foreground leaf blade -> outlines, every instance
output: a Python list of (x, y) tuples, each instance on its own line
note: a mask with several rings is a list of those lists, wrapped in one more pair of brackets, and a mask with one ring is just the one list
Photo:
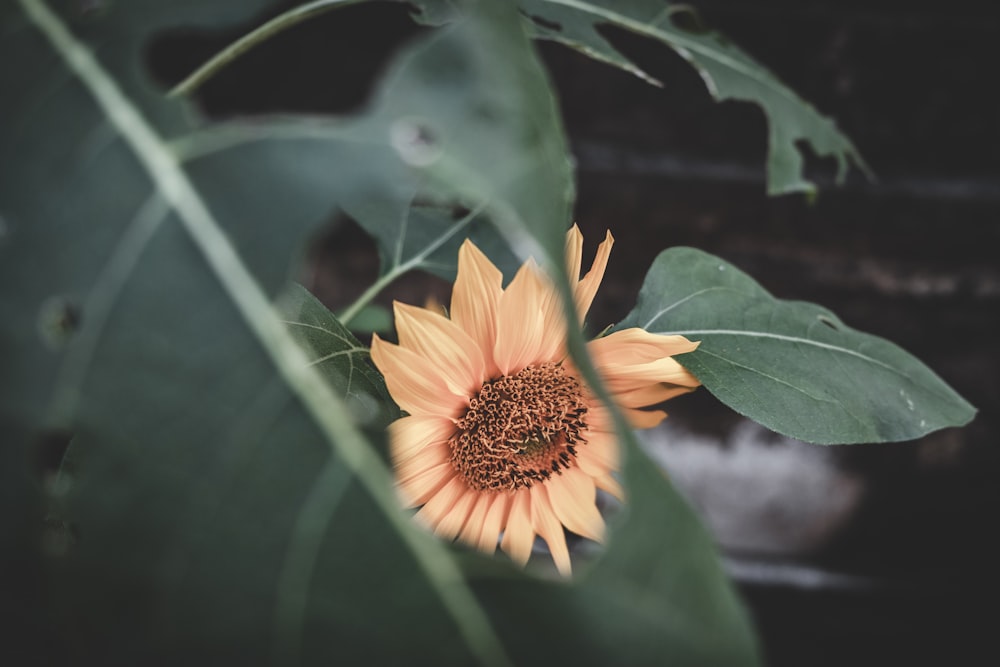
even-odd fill
[(616, 328), (641, 327), (658, 334), (681, 334), (702, 343), (697, 350), (677, 359), (696, 375), (715, 396), (740, 413), (784, 435), (819, 444), (877, 442), (909, 440), (941, 428), (964, 425), (974, 417), (975, 409), (918, 359), (884, 339), (851, 329), (826, 309), (814, 304), (777, 300), (747, 275), (719, 258), (691, 248), (673, 248), (661, 253), (649, 270), (635, 308)]

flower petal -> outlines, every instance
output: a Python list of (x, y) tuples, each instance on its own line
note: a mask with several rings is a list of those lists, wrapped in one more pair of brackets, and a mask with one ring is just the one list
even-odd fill
[(603, 540), (605, 532), (605, 523), (596, 505), (596, 491), (593, 479), (577, 467), (572, 467), (550, 479), (546, 485), (549, 499), (553, 510), (559, 521), (574, 533), (599, 542)]
[(605, 240), (599, 245), (595, 259), (590, 270), (578, 283), (575, 288), (575, 294), (576, 306), (582, 321), (589, 310), (598, 289), (604, 277), (614, 240), (609, 230), (607, 231)]
[(576, 223), (567, 231), (565, 246), (565, 256), (567, 273), (571, 285), (576, 285), (580, 278), (581, 267), (582, 263), (583, 237)]
[(436, 494), (450, 481), (457, 476), (454, 467), (449, 461), (427, 469), (409, 478), (404, 479), (400, 478), (396, 482), (397, 493), (403, 507), (416, 507), (425, 503)]
[(558, 520), (554, 512), (546, 490), (546, 484), (536, 484), (530, 488), (532, 523), (533, 528), (547, 543), (556, 567), (560, 574), (567, 577), (571, 575), (571, 562), (566, 542), (562, 523)]
[(474, 490), (468, 489), (458, 498), (438, 523), (435, 532), (438, 536), (449, 541), (454, 540), (459, 534), (469, 517), (480, 494)]
[(371, 349), (371, 358), (385, 378), (388, 390), (399, 407), (410, 414), (434, 415), (454, 419), (468, 403), (468, 396), (460, 396), (453, 392), (436, 367), (427, 360), (411, 350), (387, 343), (374, 334)]
[(492, 493), (492, 501), (488, 508), (478, 539), (478, 550), (491, 554), (495, 553), (500, 532), (507, 523), (512, 499), (512, 495), (505, 492)]
[(391, 456), (395, 465), (399, 466), (426, 447), (436, 443), (447, 442), (456, 431), (456, 426), (451, 420), (433, 415), (412, 415), (399, 418), (388, 426)]
[(451, 319), (466, 332), (484, 353), (486, 367), (484, 371), (492, 377), (497, 373), (491, 356), (496, 340), (497, 314), (498, 306), (503, 290), (503, 275), (471, 241), (467, 240), (461, 246), (458, 256), (458, 269), (451, 300)]
[(438, 527), (448, 514), (452, 511), (469, 488), (462, 478), (455, 476), (450, 479), (439, 491), (430, 498), (416, 514), (414, 518), (419, 522), (438, 532)]
[[(458, 537), (465, 544), (478, 548), (478, 543), (486, 518), (487, 514), (493, 503), (493, 494), (474, 491), (469, 491), (475, 494), (475, 502), (463, 527)], [(496, 541), (494, 536), (494, 551)]]
[(399, 338), (400, 347), (414, 351), (434, 365), (454, 393), (468, 395), (480, 389), (485, 378), (483, 354), (477, 344), (461, 327), (442, 315), (425, 309), (394, 302), (395, 325)]
[(450, 461), (452, 449), (447, 442), (438, 442), (424, 447), (416, 454), (404, 461), (395, 465), (396, 475), (399, 480), (407, 480), (415, 477), (425, 471)]
[(637, 327), (628, 328), (588, 342), (588, 350), (598, 368), (609, 364), (624, 365), (641, 364), (693, 351), (701, 343), (689, 340), (683, 336), (654, 334)]
[(616, 393), (614, 397), (616, 402), (620, 405), (627, 408), (640, 408), (659, 404), (678, 395), (691, 392), (695, 388), (662, 383), (644, 385), (630, 391)]
[(676, 361), (669, 357), (646, 363), (625, 365), (613, 364), (608, 364), (601, 367), (600, 371), (607, 387), (614, 394), (629, 392), (642, 388), (651, 383), (668, 383), (693, 388), (702, 384), (694, 376)]
[(511, 375), (534, 363), (549, 361), (540, 357), (540, 352), (546, 345), (545, 321), (542, 312), (542, 304), (545, 289), (539, 271), (533, 261), (529, 260), (523, 265), (502, 295), (499, 305), (497, 325), (497, 337), (493, 356), (502, 375)]
[(659, 410), (643, 410), (632, 408), (622, 408), (622, 411), (633, 429), (646, 429), (651, 428), (661, 423), (667, 416), (666, 412)]
[(513, 494), (512, 500), (504, 531), (501, 547), (517, 565), (524, 566), (530, 557), (535, 537), (535, 533), (532, 521), (530, 489), (523, 489)]

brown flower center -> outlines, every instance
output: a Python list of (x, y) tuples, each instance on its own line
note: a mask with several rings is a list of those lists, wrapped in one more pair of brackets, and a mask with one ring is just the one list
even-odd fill
[(466, 413), (458, 422), (459, 431), (451, 439), (451, 462), (471, 488), (483, 491), (513, 490), (529, 487), (535, 482), (545, 480), (569, 467), (576, 454), (576, 447), (584, 441), (587, 407), (580, 382), (566, 372), (560, 363), (547, 363), (528, 367), (517, 373), (486, 382), (472, 400)]

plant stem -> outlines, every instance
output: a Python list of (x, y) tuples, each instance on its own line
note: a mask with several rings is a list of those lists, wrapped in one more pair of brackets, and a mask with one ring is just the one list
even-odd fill
[(407, 271), (415, 265), (413, 262), (408, 262), (402, 265), (399, 265), (386, 274), (380, 277), (367, 289), (353, 303), (338, 314), (337, 316), (341, 323), (346, 327), (352, 321), (363, 308), (371, 302), (378, 293), (398, 277)]
[(170, 98), (189, 94), (241, 55), (273, 36), (309, 18), (340, 6), (357, 3), (362, 0), (318, 0), (290, 10), (274, 18), (232, 43), (214, 56), (177, 85), (167, 94)]

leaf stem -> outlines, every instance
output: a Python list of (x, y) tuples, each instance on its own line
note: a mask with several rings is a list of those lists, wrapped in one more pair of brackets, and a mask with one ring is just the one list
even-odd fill
[(236, 59), (257, 45), (307, 19), (337, 7), (356, 3), (362, 0), (317, 0), (292, 9), (270, 20), (232, 43), (219, 52), (173, 88), (168, 94), (169, 98), (188, 95)]
[(382, 290), (397, 278), (409, 271), (416, 268), (430, 255), (442, 246), (445, 242), (470, 223), (487, 208), (487, 201), (484, 202), (457, 221), (442, 234), (426, 246), (423, 250), (406, 261), (393, 267), (360, 295), (356, 301), (339, 313), (337, 317), (343, 325), (347, 326), (365, 306), (369, 304)]

